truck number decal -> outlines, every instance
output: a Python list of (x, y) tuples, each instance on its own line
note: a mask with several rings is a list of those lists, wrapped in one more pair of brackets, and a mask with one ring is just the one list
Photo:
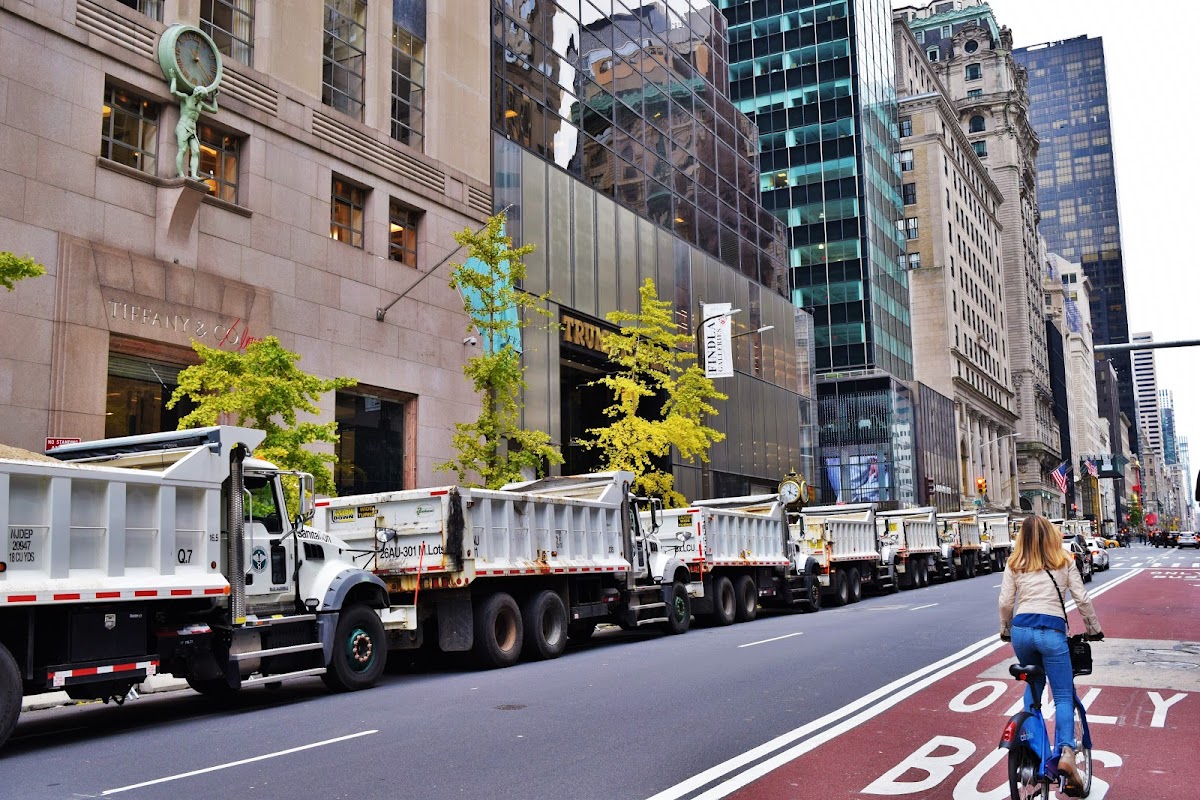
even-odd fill
[[(409, 559), (420, 557), (420, 544), (395, 545), (383, 545), (380, 550), (380, 557), (385, 560)], [(426, 557), (443, 555), (443, 544), (426, 545), (425, 552)]]
[(34, 528), (14, 527), (9, 528), (8, 563), (37, 565), (37, 553), (33, 548)]
[(192, 562), (193, 549), (179, 549), (177, 553), (177, 562), (180, 564), (191, 564)]

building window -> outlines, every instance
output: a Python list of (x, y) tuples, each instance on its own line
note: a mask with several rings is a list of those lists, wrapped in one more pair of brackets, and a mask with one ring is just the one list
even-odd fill
[(364, 215), (366, 193), (365, 189), (335, 175), (332, 180), (331, 201), (331, 215), (330, 238), (363, 249)]
[(117, 0), (121, 4), (135, 10), (143, 14), (156, 21), (162, 21), (162, 16), (163, 0)]
[(918, 238), (918, 218), (913, 217), (905, 219), (905, 235), (908, 240), (913, 240)]
[(903, 205), (912, 205), (916, 203), (916, 183), (906, 183), (902, 185)]
[(940, 59), (940, 52), (938, 47), (934, 47), (927, 50), (927, 57), (930, 62), (938, 62)]
[(404, 205), (394, 198), (389, 201), (389, 259), (400, 262), (411, 267), (417, 267), (417, 225), (419, 212)]
[(238, 200), (238, 165), (241, 141), (237, 137), (208, 126), (199, 126), (200, 158), (199, 171), (201, 178), (209, 187), (210, 193), (222, 200), (236, 204)]
[(919, 269), (921, 265), (920, 252), (916, 252), (908, 254), (908, 269)]
[(972, 146), (977, 156), (982, 158), (987, 156), (987, 145), (986, 141), (977, 141), (972, 143)]
[(974, 133), (983, 132), (985, 129), (985, 122), (984, 117), (978, 115), (971, 117), (969, 123), (969, 132)]
[(952, 37), (952, 25), (943, 25), (941, 28), (941, 38), (947, 39)]
[(914, 168), (913, 150), (902, 150), (899, 154), (900, 170), (903, 172), (912, 171)]
[(405, 398), (383, 396), (387, 390), (378, 390), (380, 395), (363, 394), (339, 391), (335, 394), (335, 421), (339, 438), (334, 450), (338, 458), (335, 468), (334, 481), (339, 495), (348, 495), (393, 491), (411, 487), (405, 476), (405, 441), (408, 405)]
[(982, 77), (982, 69), (980, 64), (968, 64), (965, 69), (965, 76), (967, 81), (976, 80), (980, 80)]
[(197, 407), (189, 398), (185, 397), (171, 409), (165, 408), (178, 384), (178, 374), (186, 365), (147, 360), (110, 352), (108, 362), (105, 422), (105, 437), (110, 438), (175, 430), (180, 420)]
[(979, 44), (977, 40), (971, 39), (966, 42), (964, 46), (965, 52), (969, 54), (974, 53), (978, 50)]
[(231, 59), (248, 66), (253, 66), (254, 18), (254, 0), (202, 0), (200, 14), (200, 28), (215, 41), (219, 51)]
[(325, 0), (322, 102), (360, 120), (363, 112), (365, 47), (366, 43), (365, 28), (366, 0)]
[(925, 34), (923, 30), (919, 30), (915, 32), (916, 40), (920, 43), (924, 43), (925, 39)]
[(978, 98), (982, 96), (983, 90), (977, 88), (968, 90), (967, 95), (968, 98)]
[(904, 117), (899, 119), (899, 135), (902, 137), (907, 137), (912, 136), (912, 122), (911, 117)]
[(156, 174), (156, 158), (159, 108), (157, 104), (125, 90), (110, 85), (105, 87), (105, 96), (102, 111), (102, 137), (101, 156), (149, 174)]
[(393, 25), (392, 34), (391, 137), (414, 148), (421, 148), (423, 135), (424, 57), (424, 42), (398, 25)]

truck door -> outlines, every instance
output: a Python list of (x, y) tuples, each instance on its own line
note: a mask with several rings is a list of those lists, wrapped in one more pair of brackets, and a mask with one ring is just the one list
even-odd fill
[(279, 495), (279, 484), (274, 475), (248, 473), (245, 478), (247, 496), (245, 502), (247, 516), (245, 542), (246, 592), (249, 597), (291, 592), (294, 569), (294, 552), (290, 539), (282, 542), (287, 523), (283, 500)]

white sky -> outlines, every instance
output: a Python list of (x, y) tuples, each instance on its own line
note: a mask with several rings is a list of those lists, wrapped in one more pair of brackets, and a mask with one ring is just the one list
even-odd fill
[[(1200, 229), (1196, 199), (1200, 186), (1200, 159), (1195, 141), (1194, 74), (1195, 59), (1190, 33), (1200, 29), (1200, 3), (1178, 1), (1157, 7), (1151, 34), (1126, 0), (989, 0), (998, 22), (1011, 28), (1015, 48), (1087, 35), (1104, 39), (1129, 316), (1131, 332), (1152, 331), (1157, 341), (1200, 339), (1200, 278), (1191, 249), (1191, 235)], [(1189, 437), (1193, 474), (1200, 463), (1200, 347), (1156, 350), (1158, 386), (1174, 392), (1177, 434)]]

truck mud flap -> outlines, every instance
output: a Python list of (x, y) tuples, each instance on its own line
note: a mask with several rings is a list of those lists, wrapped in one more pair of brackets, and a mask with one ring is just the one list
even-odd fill
[(449, 511), (446, 526), (446, 548), (447, 569), (452, 572), (461, 570), (463, 561), (465, 522), (462, 505), (462, 498), (460, 492), (456, 488), (451, 490), (449, 498)]
[(471, 598), (468, 594), (462, 593), (437, 598), (438, 637), (439, 647), (443, 652), (457, 652), (470, 650), (473, 646), (473, 608)]

